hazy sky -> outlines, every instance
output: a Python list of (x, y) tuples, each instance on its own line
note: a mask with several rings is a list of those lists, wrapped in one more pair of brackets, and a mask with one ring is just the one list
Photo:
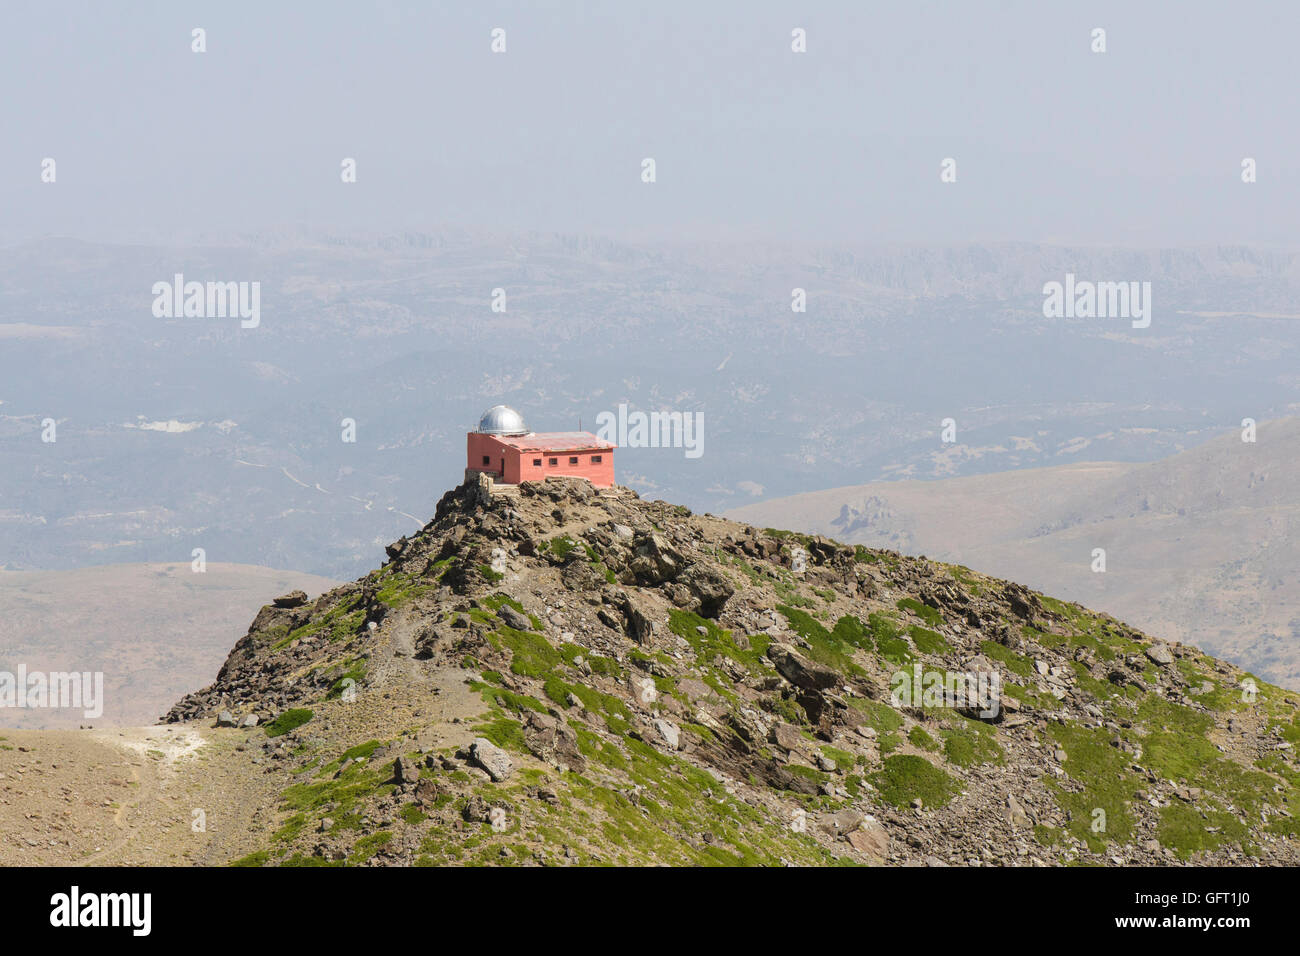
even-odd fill
[[(0, 7), (0, 241), (55, 234), (115, 241), (303, 226), (333, 230), (435, 229), (451, 223), (495, 230), (589, 231), (621, 236), (749, 237), (941, 242), (989, 239), (1106, 243), (1291, 242), (1300, 216), (1299, 4), (1271, 2), (841, 2), (377, 3), (367, 2), (41, 2)], [(1258, 183), (1241, 183), (1242, 157), (1258, 160)], [(342, 158), (357, 159), (358, 183), (340, 183)], [(657, 183), (639, 181), (644, 156), (657, 160)], [(957, 160), (957, 183), (939, 182), (944, 157)], [(506, 29), (507, 53), (489, 51), (493, 27)], [(192, 28), (207, 30), (207, 53), (191, 53)], [(39, 181), (44, 157), (57, 160), (57, 183)], [(790, 51), (794, 27), (807, 29), (807, 53)], [(1090, 52), (1094, 27), (1106, 28), (1107, 53)]]

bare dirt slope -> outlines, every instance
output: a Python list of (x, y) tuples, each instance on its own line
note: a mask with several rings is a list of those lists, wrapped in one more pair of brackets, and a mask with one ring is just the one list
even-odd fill
[(0, 741), (0, 865), (110, 865), (223, 863), (256, 839), (254, 821), (270, 792), (244, 762), (236, 759), (233, 739), (216, 739), (205, 727), (155, 727), (88, 731), (4, 731)]

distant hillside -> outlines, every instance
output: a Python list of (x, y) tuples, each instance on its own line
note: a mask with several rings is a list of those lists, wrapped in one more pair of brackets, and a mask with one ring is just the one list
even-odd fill
[[(1300, 477), (1293, 464), (1300, 451), (1300, 419), (1290, 418), (1259, 424), (1256, 444), (1244, 443), (1236, 430), (1195, 448), (1150, 464), (1088, 463), (933, 481), (878, 482), (775, 499), (728, 512), (735, 518), (756, 524), (790, 528), (968, 565), (1109, 612), (1156, 636), (1189, 642), (1285, 686), (1300, 687)], [(1093, 548), (1106, 549), (1106, 573), (1091, 571)]]
[(99, 726), (152, 723), (178, 696), (203, 684), (228, 651), (231, 635), (243, 629), (249, 616), (274, 595), (298, 588), (316, 595), (336, 583), (323, 577), (254, 566), (216, 563), (195, 574), (189, 564), (143, 564), (109, 565), (69, 571), (0, 572), (0, 671), (16, 672), (20, 664), (32, 671), (102, 671), (104, 675), (104, 715), (89, 722), (80, 710), (0, 708), (0, 728), (76, 727), (88, 723)]

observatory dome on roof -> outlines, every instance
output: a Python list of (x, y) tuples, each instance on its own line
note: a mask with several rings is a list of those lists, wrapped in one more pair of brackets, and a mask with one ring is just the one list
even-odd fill
[(519, 436), (528, 434), (529, 430), (522, 417), (518, 412), (506, 405), (497, 405), (488, 409), (482, 416), (477, 431), (482, 434), (509, 436)]
[(465, 481), (478, 483), (486, 476), (490, 487), (493, 482), (506, 486), (518, 486), (527, 482), (545, 481), (550, 478), (583, 479), (596, 488), (613, 488), (615, 484), (613, 456), (617, 445), (590, 432), (578, 431), (537, 433), (530, 430), (519, 413), (507, 405), (495, 405), (484, 412), (476, 430), (467, 433)]

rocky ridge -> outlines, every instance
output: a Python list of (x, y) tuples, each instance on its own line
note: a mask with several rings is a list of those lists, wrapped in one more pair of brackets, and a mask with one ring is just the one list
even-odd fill
[[(612, 489), (559, 480), (495, 489), (485, 479), (447, 492), (423, 530), (389, 546), (384, 567), (311, 601), (292, 593), (263, 608), (210, 687), (178, 701), (167, 721), (219, 721), (282, 791), (258, 850), (238, 862), (254, 864), (647, 863), (974, 865), (1297, 863), (1299, 699), (1185, 645), (1156, 641), (1119, 622), (968, 569), (793, 533), (750, 527)], [(996, 677), (994, 695), (976, 702), (903, 695), (937, 678)]]

